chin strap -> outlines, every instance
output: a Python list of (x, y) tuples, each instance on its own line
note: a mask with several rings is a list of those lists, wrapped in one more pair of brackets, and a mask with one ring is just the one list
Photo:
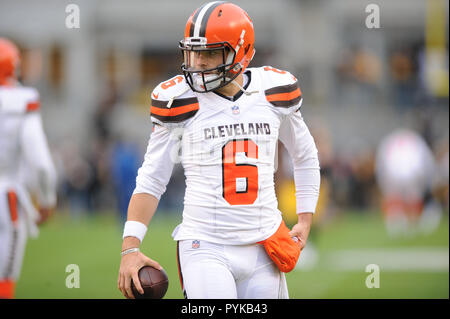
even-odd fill
[[(252, 94), (260, 92), (258, 90), (254, 91), (246, 91), (236, 80), (232, 80), (230, 83), (231, 83), (239, 88), (242, 92), (248, 96)], [(243, 45), (244, 44), (244, 40), (245, 30), (242, 30), (239, 41), (235, 49), (235, 56), (237, 56), (237, 54)], [(232, 60), (233, 56), (229, 55), (227, 63), (231, 63), (230, 57)], [(240, 63), (237, 63), (234, 68), (237, 70), (236, 68), (241, 67)], [(228, 78), (226, 78), (226, 80), (231, 80)]]
[(243, 88), (236, 80), (233, 80), (229, 83), (231, 83), (239, 88), (245, 95), (250, 96), (250, 95), (255, 93), (259, 93), (259, 91), (258, 90), (254, 91), (248, 91)]

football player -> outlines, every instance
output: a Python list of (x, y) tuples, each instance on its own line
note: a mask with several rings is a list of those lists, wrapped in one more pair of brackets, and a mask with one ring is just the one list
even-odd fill
[(376, 176), (382, 198), (382, 210), (384, 214), (385, 225), (388, 233), (392, 237), (412, 234), (420, 224), (424, 207), (428, 201), (427, 194), (430, 194), (434, 183), (436, 171), (436, 165), (434, 156), (423, 137), (409, 129), (397, 129), (383, 138), (377, 150), (376, 161)]
[[(177, 242), (178, 266), (182, 289), (186, 298), (288, 298), (288, 292), (284, 273), (293, 269), (306, 242), (319, 195), (320, 173), (316, 146), (300, 112), (302, 97), (297, 79), (290, 73), (270, 66), (247, 68), (255, 53), (253, 22), (244, 10), (230, 2), (216, 1), (204, 4), (188, 18), (184, 36), (179, 45), (184, 57), (182, 68), (183, 75), (176, 76), (158, 85), (151, 94), (151, 117), (154, 127), (142, 166), (138, 171), (135, 190), (129, 204), (127, 221), (124, 228), (118, 287), (125, 297), (134, 298), (131, 288), (131, 279), (141, 294), (143, 291), (138, 278), (138, 269), (147, 264), (160, 270), (161, 265), (140, 252), (139, 247), (171, 175), (174, 163), (180, 159), (186, 175), (186, 189), (182, 222), (171, 235)], [(287, 228), (277, 207), (274, 185), (277, 139), (287, 145), (294, 167), (298, 221), (291, 230)]]
[[(18, 49), (12, 42), (4, 38), (0, 38), (0, 298), (13, 298), (16, 284), (20, 273), (26, 242), (28, 236), (35, 237), (38, 233), (37, 225), (43, 222), (49, 217), (56, 202), (56, 173), (46, 140), (39, 111), (40, 104), (38, 92), (33, 88), (21, 86), (16, 76), (20, 58)], [(38, 205), (37, 211), (32, 201), (32, 195)]]

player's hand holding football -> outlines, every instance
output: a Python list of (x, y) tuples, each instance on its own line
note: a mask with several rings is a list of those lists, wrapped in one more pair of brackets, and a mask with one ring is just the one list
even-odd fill
[[(144, 266), (150, 266), (155, 268), (161, 271), (162, 268), (159, 263), (149, 258), (139, 251), (135, 251), (126, 254), (122, 256), (120, 265), (118, 283), (118, 288), (126, 298), (133, 299), (136, 297), (132, 294), (131, 281), (132, 280), (138, 291), (142, 294), (145, 293), (140, 283), (138, 275), (138, 271)], [(131, 237), (127, 237), (124, 241), (122, 252), (124, 252), (130, 248), (139, 247), (140, 242), (137, 238)]]
[(307, 239), (309, 235), (311, 225), (312, 221), (312, 213), (302, 213), (298, 214), (298, 223), (293, 226), (291, 231), (290, 232), (291, 237), (296, 237), (299, 239), (300, 243), (300, 248), (302, 249), (305, 247)]

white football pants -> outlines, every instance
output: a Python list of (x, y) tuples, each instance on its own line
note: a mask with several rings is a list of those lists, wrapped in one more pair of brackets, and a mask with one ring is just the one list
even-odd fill
[(245, 245), (240, 246), (215, 244), (206, 241), (183, 240), (178, 242), (177, 247), (178, 264), (182, 288), (186, 298), (195, 299), (289, 299), (285, 274), (280, 271), (268, 256), (263, 246), (259, 244)]
[(10, 191), (8, 192), (0, 190), (0, 281), (7, 280), (17, 281), (20, 273), (24, 254), (27, 237), (27, 232), (25, 216), (14, 191)]

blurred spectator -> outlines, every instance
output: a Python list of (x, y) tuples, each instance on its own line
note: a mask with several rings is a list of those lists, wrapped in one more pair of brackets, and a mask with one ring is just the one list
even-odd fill
[(414, 99), (416, 86), (415, 85), (414, 67), (411, 55), (406, 52), (402, 50), (397, 50), (399, 51), (394, 51), (390, 58), (390, 72), (393, 84), (392, 88), (394, 92), (394, 104), (402, 109), (412, 107)]
[(449, 142), (448, 137), (442, 139), (439, 143), (436, 143), (435, 152), (437, 162), (438, 170), (437, 178), (435, 186), (433, 190), (434, 196), (447, 211), (449, 208)]
[(336, 206), (342, 209), (352, 206), (350, 197), (351, 177), (352, 172), (350, 164), (350, 161), (348, 161), (345, 152), (340, 151), (335, 153), (331, 166), (331, 185), (334, 203), (336, 204)]
[(379, 97), (379, 91), (378, 87), (381, 80), (382, 65), (379, 57), (369, 50), (355, 47), (350, 50), (344, 52), (342, 59), (338, 62), (337, 71), (338, 80), (336, 81), (337, 87), (337, 94), (342, 105), (353, 104), (363, 106), (375, 103)]
[(141, 164), (141, 155), (136, 145), (126, 141), (122, 138), (118, 137), (112, 149), (111, 156), (111, 169), (112, 181), (114, 186), (117, 203), (120, 215), (121, 221), (125, 223), (127, 216), (128, 204), (132, 194), (136, 185), (136, 181), (137, 171)]
[(351, 206), (360, 210), (364, 210), (373, 206), (374, 202), (375, 184), (374, 168), (375, 164), (373, 151), (369, 149), (360, 149), (357, 153), (353, 155), (350, 164), (351, 171), (350, 182), (350, 193), (349, 191)]
[(100, 139), (107, 140), (111, 138), (111, 124), (110, 120), (114, 109), (118, 101), (118, 96), (117, 87), (114, 81), (110, 80), (103, 98), (102, 99), (99, 104), (94, 115), (94, 126), (95, 136)]
[(68, 140), (66, 140), (60, 149), (58, 153), (63, 172), (62, 181), (62, 191), (63, 199), (66, 199), (71, 215), (77, 217), (84, 213), (92, 210), (92, 203), (89, 192), (89, 189), (94, 177), (94, 173), (93, 169), (87, 160), (81, 156), (81, 153), (76, 144)]
[(114, 189), (112, 182), (110, 167), (111, 157), (111, 140), (99, 137), (94, 137), (87, 155), (90, 164), (93, 170), (93, 177), (88, 189), (92, 206), (93, 212), (106, 211), (116, 208)]
[(116, 207), (115, 198), (115, 189), (112, 183), (111, 172), (111, 150), (113, 130), (111, 119), (119, 99), (117, 87), (113, 79), (109, 79), (103, 96), (98, 105), (93, 117), (92, 138), (87, 156), (93, 171), (93, 176), (92, 181), (88, 188), (91, 202), (91, 209), (96, 212), (100, 211), (111, 210)]

